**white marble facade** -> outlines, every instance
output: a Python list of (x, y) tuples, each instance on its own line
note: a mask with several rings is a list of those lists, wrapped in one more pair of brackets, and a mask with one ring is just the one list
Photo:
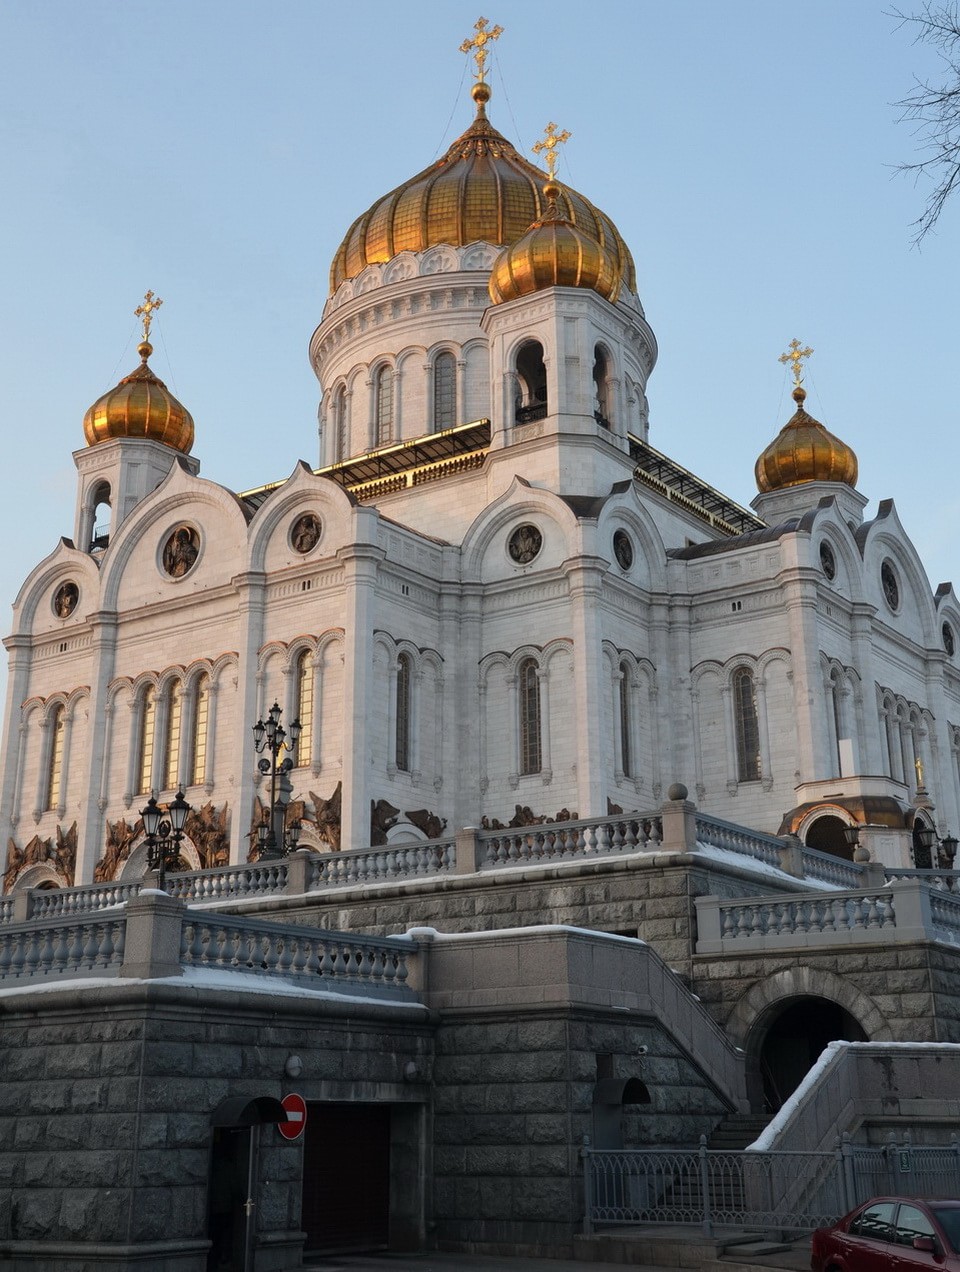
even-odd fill
[[(814, 481), (757, 498), (763, 528), (732, 536), (668, 484), (635, 480), (629, 440), (647, 439), (647, 384), (657, 344), (638, 300), (625, 286), (615, 304), (579, 287), (554, 287), (492, 307), (486, 285), (497, 247), (481, 243), (402, 253), (339, 285), (309, 346), (322, 391), (319, 474), (303, 463), (265, 495), (245, 501), (215, 482), (216, 456), (197, 462), (156, 441), (121, 438), (79, 450), (75, 532), (29, 573), (14, 607), (0, 793), (3, 842), (52, 841), (77, 824), (76, 882), (88, 882), (104, 853), (108, 823), (134, 823), (150, 789), (168, 799), (181, 782), (191, 805), (226, 809), (231, 860), (246, 859), (257, 786), (251, 728), (276, 698), (286, 715), (310, 714), (292, 777), (295, 797), (329, 799), (342, 782), (342, 847), (369, 843), (372, 802), (384, 800), (400, 813), (390, 835), (424, 834), (405, 814), (425, 810), (452, 828), (512, 817), (518, 804), (541, 816), (655, 808), (677, 780), (704, 811), (774, 833), (789, 810), (811, 803), (847, 820), (850, 800), (868, 789), (913, 808), (919, 756), (927, 794), (919, 799), (941, 834), (960, 831), (960, 605), (951, 589), (934, 590), (891, 502), (862, 523), (863, 498), (841, 483)], [(343, 460), (486, 418), (490, 441), (457, 467), (355, 499), (323, 470)], [(181, 577), (164, 569), (163, 547), (178, 526), (191, 531), (199, 552)], [(98, 501), (112, 507), (108, 546), (91, 550)], [(20, 882), (64, 881), (53, 859), (24, 871)], [(319, 520), (320, 538), (306, 552), (294, 529), (305, 515)], [(518, 424), (518, 407), (535, 400), (546, 408)], [(76, 606), (64, 616), (63, 585), (76, 588)], [(323, 835), (308, 824), (303, 842), (323, 847)], [(797, 823), (804, 834), (818, 818), (815, 806)], [(906, 854), (903, 835), (886, 852)]]

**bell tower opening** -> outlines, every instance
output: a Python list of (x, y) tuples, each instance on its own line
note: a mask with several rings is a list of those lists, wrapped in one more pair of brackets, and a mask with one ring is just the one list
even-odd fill
[(112, 512), (111, 501), (111, 491), (108, 483), (103, 482), (96, 487), (92, 498), (93, 512), (88, 550), (91, 554), (105, 550), (109, 543), (110, 536)]
[(847, 843), (844, 833), (847, 824), (840, 818), (831, 814), (816, 818), (807, 831), (805, 842), (807, 847), (819, 850), (849, 861), (853, 861), (853, 848)]
[(538, 341), (530, 340), (523, 344), (517, 352), (516, 363), (516, 373), (518, 392), (516, 407), (516, 424), (531, 423), (545, 418), (548, 412), (547, 393), (547, 381), (543, 347)]
[(597, 423), (606, 428), (611, 428), (610, 419), (611, 415), (609, 375), (609, 358), (601, 346), (596, 345), (593, 369), (594, 397), (594, 417)]

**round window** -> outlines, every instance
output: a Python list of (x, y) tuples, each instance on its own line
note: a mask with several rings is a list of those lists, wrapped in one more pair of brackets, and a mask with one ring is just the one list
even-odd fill
[(193, 567), (199, 555), (200, 539), (196, 530), (189, 525), (181, 524), (175, 528), (166, 541), (162, 551), (162, 568), (171, 578), (178, 579), (184, 577)]
[(57, 590), (53, 598), (53, 607), (55, 615), (62, 619), (69, 617), (75, 611), (79, 598), (79, 588), (72, 580), (62, 584)]
[(946, 622), (942, 626), (942, 640), (944, 649), (949, 657), (953, 657), (955, 652), (956, 645), (954, 632), (950, 624)]
[(293, 524), (290, 534), (290, 543), (294, 550), (301, 554), (309, 553), (319, 541), (322, 529), (320, 518), (316, 514), (308, 513), (299, 517)]
[(613, 546), (615, 558), (621, 569), (626, 571), (631, 568), (634, 558), (634, 551), (632, 542), (628, 532), (618, 528), (613, 537)]
[(508, 550), (510, 558), (517, 564), (524, 565), (532, 561), (539, 553), (542, 547), (542, 534), (536, 526), (528, 523), (520, 526), (512, 533), (508, 541)]
[(836, 559), (832, 548), (828, 542), (824, 540), (820, 542), (819, 552), (820, 562), (822, 570), (826, 578), (831, 581), (835, 579), (837, 571)]
[(900, 602), (899, 591), (899, 586), (896, 574), (890, 560), (885, 560), (881, 566), (881, 581), (884, 597), (890, 609), (895, 612), (898, 610)]

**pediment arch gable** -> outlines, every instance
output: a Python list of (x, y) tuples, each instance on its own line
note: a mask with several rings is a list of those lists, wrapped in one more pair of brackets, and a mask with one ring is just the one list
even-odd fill
[[(514, 476), (510, 486), (478, 515), (467, 531), (461, 545), (462, 575), (464, 579), (474, 579), (481, 575), (485, 559), (493, 541), (512, 522), (528, 517), (532, 519), (545, 518), (552, 522), (564, 542), (559, 559), (565, 559), (577, 550), (579, 537), (577, 519), (567, 503), (552, 492), (531, 486), (519, 476)], [(508, 568), (505, 561), (503, 569), (497, 568), (496, 573), (499, 578)], [(538, 559), (530, 563), (535, 568), (540, 568)]]
[(84, 619), (86, 614), (100, 610), (101, 580), (100, 569), (95, 558), (75, 548), (71, 540), (62, 537), (54, 550), (35, 567), (21, 586), (13, 604), (13, 620), (12, 635), (31, 634), (37, 624), (43, 602), (47, 598), (51, 599), (61, 584), (70, 581), (76, 583), (80, 593), (75, 610), (66, 620), (57, 619), (51, 609), (47, 630), (69, 630), (69, 625)]

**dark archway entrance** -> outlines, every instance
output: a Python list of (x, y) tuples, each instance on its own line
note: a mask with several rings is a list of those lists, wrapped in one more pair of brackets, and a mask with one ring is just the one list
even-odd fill
[(825, 999), (810, 997), (793, 1000), (784, 1005), (768, 1026), (760, 1047), (759, 1055), (765, 1105), (771, 1111), (777, 1111), (801, 1082), (829, 1042), (838, 1040), (853, 1041), (867, 1041), (867, 1035), (854, 1017), (837, 1003)]
[(304, 1254), (378, 1250), (387, 1248), (390, 1240), (390, 1180), (391, 1106), (384, 1104), (310, 1103), (305, 1136), (302, 1218), (300, 1223), (306, 1235)]
[(853, 848), (847, 844), (844, 834), (847, 824), (839, 817), (828, 815), (817, 818), (811, 825), (806, 836), (806, 846), (825, 852), (847, 860), (853, 860)]

